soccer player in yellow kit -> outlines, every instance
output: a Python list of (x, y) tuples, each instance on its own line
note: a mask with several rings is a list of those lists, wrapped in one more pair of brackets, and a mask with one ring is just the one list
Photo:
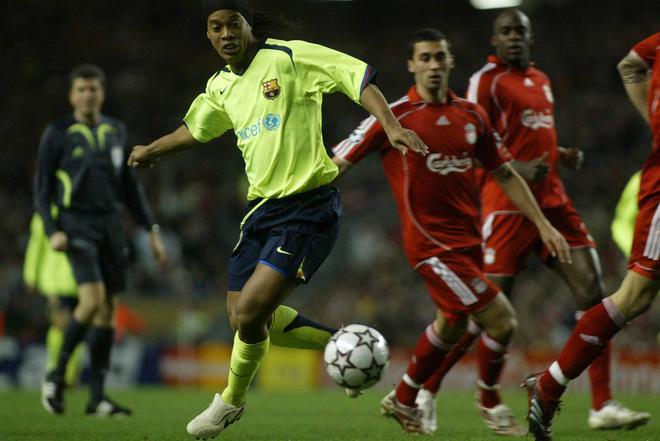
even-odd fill
[(362, 61), (322, 46), (305, 42), (257, 38), (253, 31), (254, 17), (245, 0), (206, 0), (203, 7), (207, 23), (207, 36), (214, 48), (227, 65), (209, 79), (206, 89), (191, 105), (181, 127), (146, 146), (135, 146), (128, 163), (135, 167), (151, 165), (162, 156), (198, 146), (233, 130), (243, 157), (249, 185), (248, 204), (240, 229), (240, 237), (229, 262), (227, 309), (235, 335), (227, 387), (221, 394), (216, 394), (210, 406), (187, 425), (189, 434), (200, 437), (214, 437), (241, 416), (244, 410), (247, 390), (271, 343), (282, 346), (303, 347), (304, 340), (310, 340), (306, 347), (321, 349), (331, 335), (318, 325), (304, 326), (292, 343), (290, 332), (306, 319), (281, 304), (299, 283), (307, 283), (329, 253), (337, 237), (341, 206), (337, 189), (329, 185), (338, 174), (338, 169), (326, 153), (321, 134), (321, 106), (323, 93), (342, 92), (375, 116), (382, 125), (392, 146), (403, 152), (409, 149), (426, 154), (428, 148), (413, 131), (402, 128), (390, 110), (383, 96), (373, 84), (374, 70)]

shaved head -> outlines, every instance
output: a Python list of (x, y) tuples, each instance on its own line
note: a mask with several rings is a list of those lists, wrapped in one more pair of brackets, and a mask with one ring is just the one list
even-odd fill
[(518, 9), (507, 9), (499, 14), (496, 18), (493, 24), (493, 31), (496, 33), (499, 28), (501, 27), (503, 22), (518, 21), (522, 24), (526, 26), (531, 32), (531, 24), (528, 16), (524, 13)]
[(495, 48), (497, 55), (511, 66), (521, 69), (525, 69), (529, 66), (530, 49), (532, 38), (531, 26), (530, 21), (526, 14), (517, 9), (509, 9), (499, 14), (496, 18), (493, 24), (493, 34), (491, 42)]

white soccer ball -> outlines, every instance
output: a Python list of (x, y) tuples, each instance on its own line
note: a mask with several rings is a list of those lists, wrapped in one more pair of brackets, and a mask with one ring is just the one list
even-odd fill
[(324, 363), (328, 374), (334, 382), (343, 387), (362, 390), (371, 387), (381, 379), (389, 363), (389, 348), (385, 339), (377, 330), (364, 325), (352, 324), (342, 328), (333, 335), (325, 348), (324, 355)]

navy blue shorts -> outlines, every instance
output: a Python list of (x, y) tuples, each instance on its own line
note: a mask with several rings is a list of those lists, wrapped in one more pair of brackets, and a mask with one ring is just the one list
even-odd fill
[(74, 277), (78, 285), (89, 282), (103, 282), (109, 296), (125, 290), (126, 284), (126, 265), (128, 252), (121, 219), (118, 213), (93, 215), (65, 210), (60, 213), (59, 222), (61, 228), (67, 235), (69, 239), (66, 254), (71, 265)]
[(339, 220), (342, 214), (339, 192), (335, 187), (323, 186), (314, 190), (278, 199), (265, 200), (261, 199), (250, 201), (245, 211), (239, 240), (230, 258), (228, 272), (228, 291), (240, 291), (251, 276), (257, 264), (261, 263), (270, 267), (298, 283), (307, 283), (332, 250), (339, 231)]

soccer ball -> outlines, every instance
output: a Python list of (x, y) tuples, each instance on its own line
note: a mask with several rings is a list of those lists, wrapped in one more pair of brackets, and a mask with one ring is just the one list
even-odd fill
[(333, 335), (325, 348), (324, 355), (324, 362), (327, 373), (335, 383), (346, 388), (362, 390), (371, 387), (379, 381), (384, 373), (389, 363), (389, 349), (385, 338), (376, 330), (364, 325), (352, 324), (342, 328)]

